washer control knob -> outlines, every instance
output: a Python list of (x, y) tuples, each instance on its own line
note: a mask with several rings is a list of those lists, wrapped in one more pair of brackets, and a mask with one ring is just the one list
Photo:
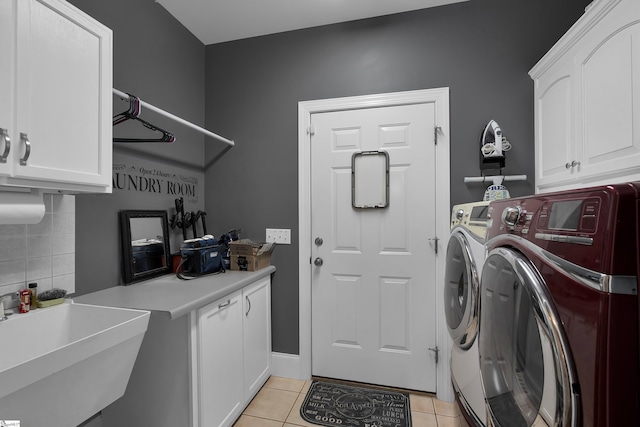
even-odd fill
[(461, 220), (463, 218), (465, 211), (462, 209), (458, 209), (456, 212), (455, 217), (456, 215), (456, 219)]
[(517, 205), (518, 206), (510, 206), (505, 209), (502, 214), (502, 219), (503, 223), (512, 229), (516, 227), (521, 217), (523, 212), (521, 206)]

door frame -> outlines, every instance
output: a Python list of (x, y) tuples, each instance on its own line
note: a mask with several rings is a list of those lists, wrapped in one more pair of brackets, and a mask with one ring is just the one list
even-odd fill
[[(450, 154), (449, 87), (431, 89), (307, 101), (298, 102), (298, 168), (299, 242), (299, 379), (310, 379), (312, 372), (312, 354), (311, 279), (312, 275), (311, 254), (312, 239), (311, 232), (311, 157), (310, 142), (312, 131), (310, 127), (312, 114), (362, 108), (385, 107), (424, 103), (435, 103), (435, 121), (437, 128), (437, 147), (435, 157), (436, 168), (434, 172), (437, 205), (443, 207), (436, 211), (436, 235), (439, 239), (436, 260), (436, 283), (444, 283), (446, 248), (450, 232)], [(443, 303), (436, 303), (436, 343), (440, 351), (436, 375), (437, 398), (442, 400), (453, 401), (453, 391), (451, 385), (449, 362), (451, 348), (445, 319)], [(443, 286), (436, 286), (436, 301), (443, 301)]]

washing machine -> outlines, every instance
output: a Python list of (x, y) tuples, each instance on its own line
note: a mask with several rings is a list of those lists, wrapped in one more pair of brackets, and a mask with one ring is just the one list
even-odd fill
[(446, 319), (449, 333), (453, 341), (450, 360), (452, 383), (456, 398), (468, 421), (478, 426), (484, 426), (486, 417), (483, 392), (481, 382), (477, 339), (479, 323), (479, 277), (485, 257), (485, 243), (487, 216), (489, 201), (455, 205), (452, 210), (451, 233), (447, 247), (444, 295)]
[(490, 203), (486, 245), (487, 255), (481, 277), (481, 309), (478, 343), (482, 381), (486, 402), (487, 425), (511, 427), (540, 426), (614, 427), (640, 425), (638, 389), (639, 354), (638, 281), (640, 213), (640, 182), (552, 193), (498, 201)]

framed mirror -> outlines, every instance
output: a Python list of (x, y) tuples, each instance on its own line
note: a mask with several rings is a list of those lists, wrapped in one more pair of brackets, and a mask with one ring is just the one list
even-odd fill
[(124, 283), (128, 284), (166, 274), (171, 273), (168, 224), (167, 211), (145, 211), (127, 210), (120, 212), (120, 218), (122, 241), (123, 269)]

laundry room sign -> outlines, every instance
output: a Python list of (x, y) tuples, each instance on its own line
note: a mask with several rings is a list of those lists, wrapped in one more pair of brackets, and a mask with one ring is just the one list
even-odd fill
[(114, 163), (113, 168), (112, 185), (114, 190), (131, 191), (182, 197), (186, 200), (192, 202), (198, 202), (198, 178), (169, 171), (154, 167), (145, 167), (137, 165), (125, 163)]

